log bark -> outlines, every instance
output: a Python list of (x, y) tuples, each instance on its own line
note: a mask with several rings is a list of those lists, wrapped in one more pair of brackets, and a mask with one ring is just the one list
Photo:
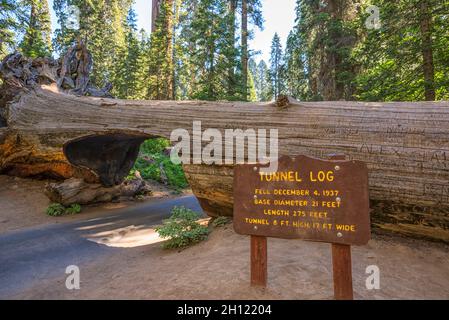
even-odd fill
[(151, 194), (151, 189), (147, 183), (141, 178), (136, 178), (131, 180), (127, 180), (118, 185), (110, 187), (106, 187), (101, 184), (86, 183), (83, 179), (75, 178), (71, 178), (61, 182), (56, 182), (48, 183), (45, 188), (45, 193), (51, 201), (67, 206), (74, 204), (89, 204), (105, 202), (109, 202), (120, 197), (128, 198), (132, 198), (138, 195), (142, 195)]
[[(123, 181), (136, 157), (139, 144), (147, 138), (162, 137), (169, 138), (173, 129), (183, 128), (191, 132), (193, 121), (201, 121), (203, 129), (216, 128), (223, 134), (226, 129), (279, 129), (279, 155), (307, 155), (325, 159), (330, 154), (345, 154), (350, 159), (365, 161), (369, 166), (370, 196), (373, 206), (373, 220), (375, 224), (386, 229), (403, 230), (408, 234), (427, 236), (437, 233), (440, 240), (449, 240), (449, 102), (389, 103), (337, 102), (297, 102), (289, 100), (280, 104), (260, 103), (181, 101), (137, 101), (82, 97), (60, 92), (56, 86), (37, 85), (21, 89), (19, 94), (5, 104), (2, 111), (5, 126), (0, 129), (0, 172), (23, 176), (48, 176), (64, 178), (78, 177), (93, 182), (100, 182), (105, 186), (114, 186)], [(206, 212), (211, 216), (232, 215), (233, 200), (232, 196), (233, 165), (195, 165), (185, 164), (184, 168), (191, 187)]]
[(82, 179), (72, 178), (60, 183), (50, 183), (46, 185), (45, 193), (52, 202), (59, 203), (65, 206), (77, 203), (82, 205), (100, 202), (109, 202), (121, 195), (121, 186), (119, 185), (111, 187), (105, 187), (100, 184), (91, 184), (87, 183)]

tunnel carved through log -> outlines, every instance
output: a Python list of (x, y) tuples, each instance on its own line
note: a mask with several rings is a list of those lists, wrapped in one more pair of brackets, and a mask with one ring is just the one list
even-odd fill
[(120, 133), (116, 134), (98, 135), (89, 136), (70, 141), (64, 146), (64, 153), (68, 161), (74, 166), (89, 169), (98, 177), (100, 182), (105, 186), (110, 187), (120, 184), (129, 173), (133, 166), (138, 155), (140, 146), (143, 141), (148, 138), (146, 135), (128, 135)]

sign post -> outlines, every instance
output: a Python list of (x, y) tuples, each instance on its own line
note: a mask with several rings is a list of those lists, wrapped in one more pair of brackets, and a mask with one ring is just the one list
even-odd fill
[(267, 237), (259, 236), (251, 236), (251, 285), (256, 286), (261, 286), (266, 287), (267, 283)]
[[(333, 272), (334, 298), (337, 300), (353, 300), (352, 266), (351, 253), (351, 249), (350, 245), (342, 244), (332, 243), (332, 256)], [(345, 160), (346, 157), (343, 155), (331, 155), (329, 160)]]
[(267, 286), (267, 237), (273, 237), (325, 242), (332, 244), (332, 257), (334, 281), (334, 299), (353, 299), (351, 255), (351, 245), (364, 245), (370, 240), (369, 198), (368, 193), (368, 170), (365, 163), (358, 161), (346, 161), (344, 156), (331, 156), (329, 161), (302, 156), (291, 157), (283, 156), (278, 161), (278, 170), (274, 172), (266, 172), (260, 169), (269, 166), (261, 164), (245, 164), (236, 166), (234, 170), (234, 228), (237, 233), (251, 236), (251, 286)]

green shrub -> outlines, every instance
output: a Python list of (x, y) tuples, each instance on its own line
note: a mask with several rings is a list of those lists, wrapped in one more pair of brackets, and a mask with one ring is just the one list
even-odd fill
[(140, 148), (141, 153), (153, 155), (156, 154), (161, 154), (164, 150), (166, 148), (170, 146), (170, 144), (169, 140), (162, 138), (157, 138), (153, 139), (150, 139), (143, 142)]
[(70, 205), (70, 206), (66, 208), (65, 213), (67, 214), (71, 214), (71, 215), (80, 213), (81, 211), (81, 205), (77, 204), (74, 204)]
[(73, 204), (68, 207), (63, 206), (62, 204), (57, 203), (53, 203), (49, 205), (49, 206), (46, 210), (47, 215), (52, 216), (72, 215), (75, 214), (80, 213), (82, 209), (80, 204)]
[(219, 227), (223, 226), (231, 222), (230, 218), (224, 216), (220, 216), (220, 217), (215, 218), (212, 223), (212, 226), (216, 228)]
[(47, 215), (52, 216), (60, 216), (64, 214), (66, 208), (62, 205), (58, 203), (53, 203), (49, 205), (49, 206), (46, 210)]
[(156, 228), (156, 230), (161, 238), (168, 239), (167, 241), (163, 243), (163, 247), (167, 249), (176, 248), (182, 248), (202, 241), (207, 238), (209, 231), (207, 227), (200, 224), (197, 221), (199, 217), (198, 213), (184, 207), (174, 207), (171, 212), (171, 218), (164, 220), (163, 225)]

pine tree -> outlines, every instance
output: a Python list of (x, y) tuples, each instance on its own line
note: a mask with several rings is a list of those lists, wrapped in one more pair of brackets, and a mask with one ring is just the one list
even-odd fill
[(238, 51), (235, 46), (236, 40), (236, 13), (238, 2), (238, 0), (229, 0), (228, 4), (229, 8), (229, 16), (228, 20), (229, 26), (229, 37), (230, 49), (228, 55), (230, 57), (231, 63), (229, 64), (228, 77), (228, 99), (231, 100), (237, 99), (236, 91), (238, 87), (238, 81), (235, 72), (236, 72)]
[(148, 99), (165, 100), (174, 99), (173, 92), (174, 94), (173, 81), (174, 72), (173, 55), (173, 42), (174, 4), (174, 0), (164, 0), (160, 2), (159, 13), (156, 19), (155, 31), (151, 33), (150, 64), (149, 70), (150, 78), (148, 92)]
[(271, 94), (270, 73), (267, 65), (265, 61), (261, 60), (257, 66), (257, 84), (258, 84), (257, 88), (258, 100), (261, 101), (270, 101), (272, 98)]
[(270, 58), (270, 71), (272, 90), (272, 94), (275, 99), (282, 93), (283, 87), (282, 71), (283, 55), (283, 51), (279, 35), (276, 32), (272, 41), (271, 47)]
[(141, 32), (141, 39), (139, 40), (137, 32), (137, 17), (135, 11), (131, 8), (128, 13), (127, 19), (124, 24), (124, 28), (126, 31), (125, 41), (126, 45), (121, 51), (118, 57), (115, 84), (114, 90), (113, 94), (119, 98), (134, 99), (141, 99), (145, 98), (146, 90), (142, 84), (145, 83), (146, 77), (146, 65), (147, 61), (145, 58), (148, 53), (145, 47), (147, 40), (146, 34)]
[[(253, 88), (255, 92), (256, 100), (249, 100), (252, 101), (258, 101), (259, 99), (258, 91), (259, 83), (258, 84), (259, 80), (258, 76), (257, 64), (253, 58), (250, 58), (248, 64), (248, 70), (249, 76), (253, 77), (252, 78), (251, 80), (254, 88)], [(251, 84), (249, 84), (249, 87), (251, 87)]]
[(52, 51), (51, 42), (51, 27), (50, 14), (47, 0), (23, 0), (23, 6), (27, 13), (25, 18), (24, 16), (21, 22), (25, 26), (25, 35), (20, 45), (20, 49), (24, 55), (32, 58), (50, 56)]
[[(414, 0), (410, 1), (404, 0), (393, 2), (382, 0), (376, 0), (371, 3), (379, 8), (381, 29), (364, 29), (364, 24), (369, 14), (362, 14), (359, 23), (359, 27), (362, 31), (363, 39), (359, 44), (353, 58), (360, 61), (360, 72), (356, 80), (357, 88), (356, 97), (362, 100), (379, 101), (436, 100), (449, 98), (449, 63), (447, 49), (449, 42), (447, 35), (449, 24), (447, 17), (449, 10), (449, 2), (440, 0)], [(365, 12), (366, 7), (362, 7), (362, 13)]]
[(288, 37), (284, 56), (285, 74), (284, 73), (286, 94), (300, 100), (309, 100), (308, 81), (304, 58), (304, 54), (302, 50), (301, 43), (297, 33), (292, 30)]
[(354, 24), (356, 17), (358, 0), (329, 0), (325, 1), (303, 0), (297, 0), (296, 17), (297, 24), (294, 29), (295, 36), (301, 47), (299, 49), (304, 56), (302, 60), (306, 70), (308, 81), (308, 93), (303, 95), (315, 100), (323, 99), (328, 100), (352, 99), (354, 92), (353, 84), (356, 73), (356, 67), (351, 58), (352, 52), (357, 40), (357, 34)]
[(229, 4), (227, 0), (204, 0), (191, 2), (187, 5), (188, 11), (182, 15), (180, 36), (178, 39), (179, 51), (183, 52), (182, 60), (178, 55), (177, 63), (182, 64), (185, 68), (185, 73), (179, 76), (178, 86), (183, 87), (182, 92), (187, 91), (188, 98), (192, 99), (215, 100), (232, 100), (234, 97), (229, 95), (229, 78), (230, 70), (235, 63), (235, 51), (234, 44), (228, 39), (232, 38), (232, 28), (229, 28), (231, 16), (229, 9)]
[(14, 35), (18, 33), (20, 29), (20, 25), (18, 17), (22, 16), (22, 9), (18, 3), (13, 0), (2, 0), (0, 3), (0, 59), (14, 49), (16, 45), (16, 43)]
[(242, 79), (242, 98), (245, 102), (248, 98), (248, 58), (249, 55), (248, 50), (248, 0), (242, 0), (241, 31), (241, 51), (242, 49), (241, 57)]
[(255, 82), (255, 74), (254, 74), (252, 69), (249, 68), (248, 71), (248, 101), (253, 101), (251, 102), (258, 101), (258, 99)]
[(246, 101), (248, 98), (248, 67), (249, 57), (248, 40), (251, 35), (248, 28), (248, 23), (249, 19), (252, 24), (261, 29), (263, 28), (263, 20), (261, 11), (262, 5), (261, 0), (241, 0), (241, 67), (241, 84), (242, 100)]
[[(302, 99), (325, 100), (354, 99), (372, 101), (448, 99), (449, 93), (448, 53), (446, 49), (449, 45), (447, 37), (449, 2), (445, 0), (401, 0), (393, 2), (386, 0), (327, 1), (297, 0), (297, 23), (291, 35), (291, 42), (286, 51), (287, 89)], [(374, 12), (366, 12), (369, 4), (378, 8), (380, 16), (380, 29), (366, 27), (367, 23), (373, 16)]]
[[(115, 86), (120, 76), (116, 74), (116, 65), (119, 56), (125, 46), (125, 21), (133, 0), (99, 0), (95, 1), (83, 0), (54, 0), (53, 7), (58, 20), (59, 26), (55, 33), (54, 41), (54, 47), (59, 54), (63, 54), (68, 47), (74, 43), (76, 39), (80, 39), (84, 41), (92, 55), (93, 61), (93, 68), (91, 78), (92, 83), (98, 87), (102, 87), (109, 83)], [(71, 4), (78, 8), (80, 14), (79, 25), (79, 29), (71, 29), (69, 23), (69, 13), (68, 9)]]

